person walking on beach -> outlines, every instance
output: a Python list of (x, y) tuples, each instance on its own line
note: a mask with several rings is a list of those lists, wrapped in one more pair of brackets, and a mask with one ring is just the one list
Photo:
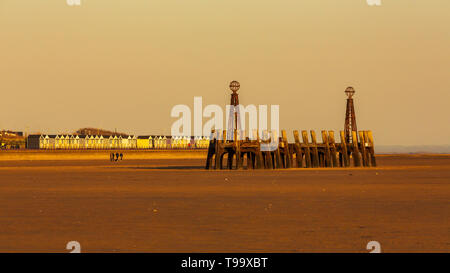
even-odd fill
[(123, 153), (120, 153), (120, 160), (123, 160)]
[(119, 157), (119, 153), (117, 151), (115, 155), (116, 155), (116, 157), (115, 161), (118, 161)]
[(114, 161), (114, 153), (110, 153), (110, 160), (111, 162)]

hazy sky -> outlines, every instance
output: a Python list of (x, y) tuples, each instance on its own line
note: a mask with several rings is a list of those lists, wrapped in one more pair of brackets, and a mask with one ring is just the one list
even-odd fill
[(281, 127), (290, 131), (294, 129), (343, 129), (345, 110), (345, 88), (350, 85), (356, 89), (355, 99), (358, 129), (373, 129), (376, 144), (437, 145), (450, 143), (450, 0), (383, 0), (380, 7), (367, 6), (366, 0), (82, 0), (81, 6), (68, 6), (65, 0), (0, 0), (0, 128), (50, 133), (71, 132), (81, 127), (98, 127), (138, 134), (168, 134), (175, 119), (170, 117), (170, 109), (177, 104), (193, 105), (193, 96), (203, 96), (203, 103), (224, 105), (229, 102), (228, 84), (232, 80), (241, 81), (240, 100), (242, 104), (280, 104)]

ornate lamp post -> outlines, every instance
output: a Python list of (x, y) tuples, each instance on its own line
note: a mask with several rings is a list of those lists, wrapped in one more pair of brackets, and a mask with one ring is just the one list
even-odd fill
[(349, 87), (344, 91), (347, 96), (346, 114), (345, 121), (344, 129), (345, 131), (345, 138), (347, 143), (351, 143), (352, 141), (352, 132), (355, 131), (357, 132), (356, 118), (355, 113), (354, 107), (353, 96), (355, 93), (355, 91), (353, 87)]
[(239, 105), (239, 99), (237, 91), (240, 89), (240, 83), (237, 81), (232, 81), (229, 86), (230, 90), (232, 91), (230, 105), (230, 109), (228, 125), (228, 139), (231, 139), (234, 134), (235, 136), (235, 131), (240, 130), (241, 124), (240, 120)]

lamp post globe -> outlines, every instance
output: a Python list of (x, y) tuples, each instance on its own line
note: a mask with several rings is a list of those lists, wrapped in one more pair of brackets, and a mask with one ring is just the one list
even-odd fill
[(348, 98), (352, 98), (355, 93), (355, 91), (353, 87), (348, 87), (345, 91), (345, 92), (348, 97)]
[(229, 86), (231, 91), (234, 93), (236, 93), (240, 88), (240, 83), (237, 81), (233, 81), (229, 84), (231, 85)]

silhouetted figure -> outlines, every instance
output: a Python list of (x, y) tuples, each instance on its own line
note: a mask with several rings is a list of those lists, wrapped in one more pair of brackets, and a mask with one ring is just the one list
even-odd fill
[(110, 160), (111, 162), (114, 161), (114, 153), (110, 153)]
[(123, 160), (123, 153), (120, 153), (120, 160)]
[(115, 161), (118, 161), (119, 157), (119, 153), (118, 152), (114, 155), (116, 155), (116, 157)]

